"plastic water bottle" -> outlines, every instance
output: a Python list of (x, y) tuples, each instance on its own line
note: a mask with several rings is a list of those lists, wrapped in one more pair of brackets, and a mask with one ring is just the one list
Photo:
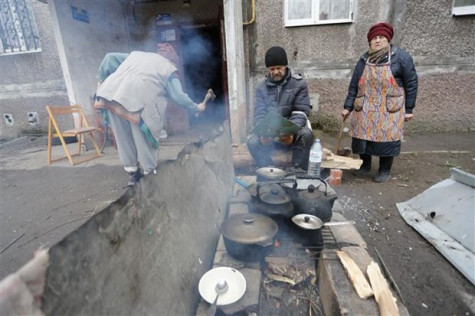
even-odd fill
[(320, 177), (320, 168), (322, 160), (323, 150), (322, 152), (322, 147), (320, 141), (320, 139), (316, 139), (314, 144), (312, 145), (309, 156), (309, 161), (308, 170), (307, 174), (316, 177)]

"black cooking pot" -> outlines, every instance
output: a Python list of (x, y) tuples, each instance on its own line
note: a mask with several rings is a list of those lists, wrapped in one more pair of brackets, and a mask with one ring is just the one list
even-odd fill
[(225, 247), (229, 255), (239, 260), (246, 261), (258, 261), (270, 251), (274, 242), (274, 238), (278, 230), (278, 226), (276, 222), (269, 217), (261, 214), (243, 213), (245, 214), (235, 214), (230, 216), (223, 222), (220, 229), (223, 237)]

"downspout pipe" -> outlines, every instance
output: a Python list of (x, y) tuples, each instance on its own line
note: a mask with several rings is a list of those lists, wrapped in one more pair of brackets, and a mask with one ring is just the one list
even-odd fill
[(255, 0), (251, 0), (251, 19), (249, 21), (245, 22), (243, 22), (243, 25), (246, 26), (251, 24), (255, 22)]

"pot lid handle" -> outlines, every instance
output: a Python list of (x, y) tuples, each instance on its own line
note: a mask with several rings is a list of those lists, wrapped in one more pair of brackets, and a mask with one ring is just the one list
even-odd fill
[(243, 217), (243, 222), (246, 224), (252, 224), (255, 220), (255, 219), (252, 215), (248, 215), (248, 216)]

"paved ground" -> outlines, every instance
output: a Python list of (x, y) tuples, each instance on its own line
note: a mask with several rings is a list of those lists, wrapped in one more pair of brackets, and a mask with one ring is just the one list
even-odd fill
[[(355, 178), (348, 172), (344, 173), (342, 186), (337, 189), (340, 202), (346, 210), (345, 217), (356, 220), (358, 230), (368, 243), (370, 252), (376, 245), (398, 281), (411, 315), (475, 315), (475, 289), (432, 247), (403, 221), (397, 212), (395, 204), (413, 197), (432, 185), (448, 177), (448, 167), (459, 165), (468, 171), (475, 173), (475, 132), (454, 134), (418, 135), (407, 136), (403, 146), (404, 154), (396, 159), (392, 181), (382, 185), (374, 184), (370, 178), (362, 179)], [(0, 278), (14, 271), (31, 258), (34, 250), (54, 244), (82, 224), (105, 205), (123, 195), (127, 175), (123, 172), (114, 147), (107, 146), (103, 157), (72, 167), (65, 160), (48, 166), (46, 162), (46, 144), (44, 139), (27, 139), (2, 144), (0, 148)], [(190, 139), (198, 140), (200, 136), (199, 132), (170, 139), (160, 152), (160, 159), (172, 159)], [(336, 141), (335, 136), (322, 136), (324, 147), (332, 149)], [(239, 166), (236, 173), (249, 171), (248, 166)], [(343, 146), (347, 146), (349, 139), (344, 139)]]
[[(42, 247), (49, 247), (77, 228), (98, 211), (102, 210), (104, 206), (123, 195), (128, 176), (123, 170), (117, 152), (111, 144), (105, 147), (103, 156), (72, 167), (66, 159), (47, 165), (46, 138), (24, 137), (1, 145), (0, 150), (0, 180), (0, 279), (13, 272), (31, 259), (35, 250)], [(159, 160), (175, 159), (184, 146), (190, 142), (198, 141), (208, 131), (197, 128), (191, 133), (169, 137), (163, 144), (159, 152)], [(63, 154), (61, 146), (53, 146), (53, 158)], [(69, 144), (70, 148), (77, 144)]]

